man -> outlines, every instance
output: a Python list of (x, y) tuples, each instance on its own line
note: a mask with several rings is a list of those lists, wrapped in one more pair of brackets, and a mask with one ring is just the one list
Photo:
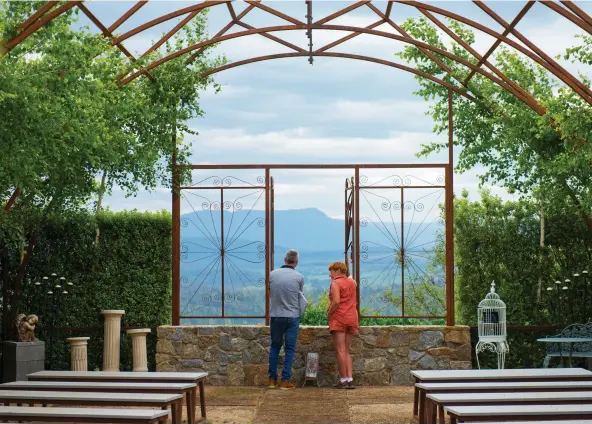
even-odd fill
[(282, 380), (279, 386), (283, 391), (296, 388), (290, 381), (292, 365), (294, 359), (300, 324), (300, 293), (303, 289), (304, 281), (304, 276), (295, 270), (300, 256), (296, 250), (291, 249), (286, 252), (283, 267), (270, 272), (270, 295), (271, 299), (270, 316), (270, 324), (271, 344), (269, 358), (269, 376), (268, 389), (276, 388), (278, 377), (277, 373), (279, 354), (283, 343), (285, 354), (282, 375)]

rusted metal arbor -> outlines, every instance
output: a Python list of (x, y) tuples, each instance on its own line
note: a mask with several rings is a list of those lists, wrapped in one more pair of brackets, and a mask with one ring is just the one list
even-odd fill
[[(256, 35), (263, 36), (288, 48), (289, 52), (250, 58), (208, 70), (206, 75), (252, 63), (281, 58), (306, 57), (311, 64), (315, 57), (345, 58), (376, 63), (413, 73), (448, 88), (449, 98), (449, 160), (445, 167), (445, 185), (453, 187), (452, 122), (453, 94), (474, 100), (470, 87), (471, 80), (476, 73), (491, 80), (541, 115), (547, 111), (534, 96), (498, 69), (488, 60), (497, 48), (503, 44), (514, 49), (549, 71), (552, 75), (576, 92), (586, 102), (592, 105), (592, 90), (516, 29), (517, 25), (537, 3), (576, 25), (588, 34), (592, 34), (592, 17), (571, 0), (549, 1), (525, 1), (523, 7), (511, 22), (505, 20), (481, 0), (473, 0), (473, 4), (487, 14), (504, 29), (501, 33), (465, 16), (428, 3), (414, 0), (388, 0), (378, 7), (379, 2), (368, 0), (357, 1), (321, 19), (313, 20), (314, 3), (308, 0), (303, 5), (304, 20), (286, 14), (260, 1), (248, 0), (244, 2), (247, 6), (238, 14), (231, 0), (205, 0), (153, 19), (121, 34), (115, 34), (116, 30), (147, 4), (147, 0), (140, 0), (110, 25), (101, 22), (82, 1), (72, 1), (64, 4), (57, 1), (48, 1), (18, 27), (15, 38), (0, 41), (0, 57), (13, 49), (45, 25), (75, 7), (79, 8), (113, 45), (121, 50), (130, 60), (129, 72), (118, 76), (118, 85), (123, 86), (142, 76), (153, 79), (152, 71), (173, 58), (185, 57), (188, 65), (209, 46), (229, 40)], [(185, 47), (143, 67), (137, 66), (136, 59), (124, 45), (125, 41), (159, 24), (180, 18), (180, 22), (140, 56), (149, 59), (150, 55), (205, 9), (220, 6), (227, 7), (231, 20), (209, 40)], [(456, 82), (448, 82), (406, 65), (369, 56), (329, 51), (362, 34), (376, 36), (414, 46), (434, 62)], [(468, 61), (459, 56), (415, 39), (394, 22), (391, 15), (394, 3), (406, 6), (419, 12), (465, 49), (475, 59)], [(494, 38), (494, 42), (485, 54), (481, 55), (465, 42), (448, 26), (442, 21), (442, 17), (453, 19)], [(368, 8), (377, 16), (377, 21), (365, 27), (329, 24), (333, 20), (347, 15), (362, 7)], [(289, 24), (256, 28), (244, 22), (245, 15), (257, 9), (285, 21)], [(446, 306), (447, 324), (454, 324), (453, 281), (452, 265), (446, 268), (447, 293)], [(273, 35), (287, 31), (305, 31), (309, 40), (308, 50)], [(341, 31), (349, 34), (331, 43), (318, 47), (314, 45), (314, 34), (318, 31)], [(177, 288), (173, 293), (173, 323), (179, 324), (179, 271), (173, 269), (173, 281)], [(471, 70), (466, 77), (457, 75), (438, 56), (447, 58)], [(179, 216), (179, 186), (177, 181), (173, 194), (173, 213)], [(270, 201), (269, 166), (261, 165), (260, 169), (267, 169), (265, 180), (266, 202)], [(450, 259), (453, 254), (453, 245), (447, 226), (446, 253)], [(358, 226), (360, 218), (354, 207), (346, 215)], [(180, 245), (173, 245), (174, 264), (182, 255)], [(18, 187), (5, 208), (9, 209), (19, 195)], [(445, 205), (452, 204), (452, 190), (446, 190)], [(376, 30), (380, 25), (387, 25), (397, 33)], [(452, 208), (446, 208), (446, 222), (452, 222)], [(178, 234), (181, 223), (174, 220), (174, 232)], [(221, 191), (220, 207), (224, 209), (224, 191)], [(237, 26), (245, 30), (228, 33)], [(359, 168), (355, 168), (358, 179)]]

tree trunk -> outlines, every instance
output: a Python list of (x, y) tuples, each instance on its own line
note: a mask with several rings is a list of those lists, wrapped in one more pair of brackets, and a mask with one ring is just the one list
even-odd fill
[[(540, 237), (539, 244), (540, 248), (539, 259), (539, 266), (542, 271), (544, 254), (545, 241), (544, 243), (545, 235), (545, 220), (544, 209), (541, 203), (540, 216)], [(541, 272), (539, 277), (537, 295), (537, 303), (541, 302), (542, 292), (542, 288), (543, 282)]]
[(2, 311), (2, 318), (3, 320), (2, 331), (5, 341), (9, 336), (11, 329), (11, 325), (12, 321), (10, 316), (8, 307), (10, 299), (10, 279), (8, 267), (9, 266), (8, 259), (8, 252), (6, 246), (3, 245), (0, 254), (0, 264), (2, 268), (2, 273), (3, 289), (2, 294), (3, 298)]
[(4, 208), (4, 211), (7, 212), (10, 210), (21, 193), (19, 188), (17, 187), (9, 199)]
[[(102, 204), (103, 198), (106, 182), (107, 171), (104, 171), (103, 174), (99, 191), (96, 210), (96, 215), (98, 216), (102, 209)], [(96, 228), (96, 232), (95, 245), (99, 245), (100, 233), (100, 229), (97, 222)]]

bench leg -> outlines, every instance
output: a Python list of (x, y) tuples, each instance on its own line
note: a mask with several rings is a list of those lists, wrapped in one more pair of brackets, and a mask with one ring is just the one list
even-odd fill
[(425, 419), (426, 401), (426, 397), (425, 390), (422, 390), (419, 396), (419, 416), (418, 418), (419, 424), (426, 424)]
[(414, 389), (414, 397), (413, 412), (413, 416), (417, 416), (418, 414), (418, 408), (419, 394), (419, 390), (417, 386), (415, 386)]
[(170, 404), (171, 410), (171, 418), (172, 424), (181, 424), (180, 416), (179, 411), (179, 407), (180, 405), (182, 409), (182, 404), (179, 404), (178, 402), (174, 402)]
[(444, 407), (443, 405), (439, 405), (438, 407), (439, 421), (440, 424), (445, 424), (445, 418)]
[(187, 423), (190, 424), (195, 424), (194, 420), (194, 416), (192, 413), (192, 406), (191, 404), (193, 396), (192, 394), (195, 389), (191, 389), (185, 393), (186, 402), (187, 418)]
[[(200, 402), (201, 412), (201, 420), (199, 421), (205, 421), (206, 419), (206, 410), (205, 389), (205, 384), (203, 379), (199, 381)], [(195, 404), (195, 398), (194, 400), (194, 406)]]

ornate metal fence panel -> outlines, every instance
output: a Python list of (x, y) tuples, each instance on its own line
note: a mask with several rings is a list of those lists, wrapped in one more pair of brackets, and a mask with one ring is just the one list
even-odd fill
[(356, 199), (359, 203), (359, 264), (360, 308), (362, 316), (371, 317), (443, 318), (446, 312), (445, 251), (445, 226), (443, 210), (445, 191), (444, 171), (437, 173), (418, 170), (416, 175), (398, 169), (385, 176), (369, 177), (365, 175), (360, 176)]
[(268, 263), (268, 242), (267, 219), (270, 202), (265, 177), (259, 177), (253, 182), (234, 176), (212, 176), (202, 179), (190, 187), (183, 187), (181, 191), (182, 213), (181, 217), (180, 298), (180, 319), (185, 322), (194, 322), (198, 319), (232, 319), (236, 323), (246, 323), (252, 318), (266, 319), (266, 279)]

